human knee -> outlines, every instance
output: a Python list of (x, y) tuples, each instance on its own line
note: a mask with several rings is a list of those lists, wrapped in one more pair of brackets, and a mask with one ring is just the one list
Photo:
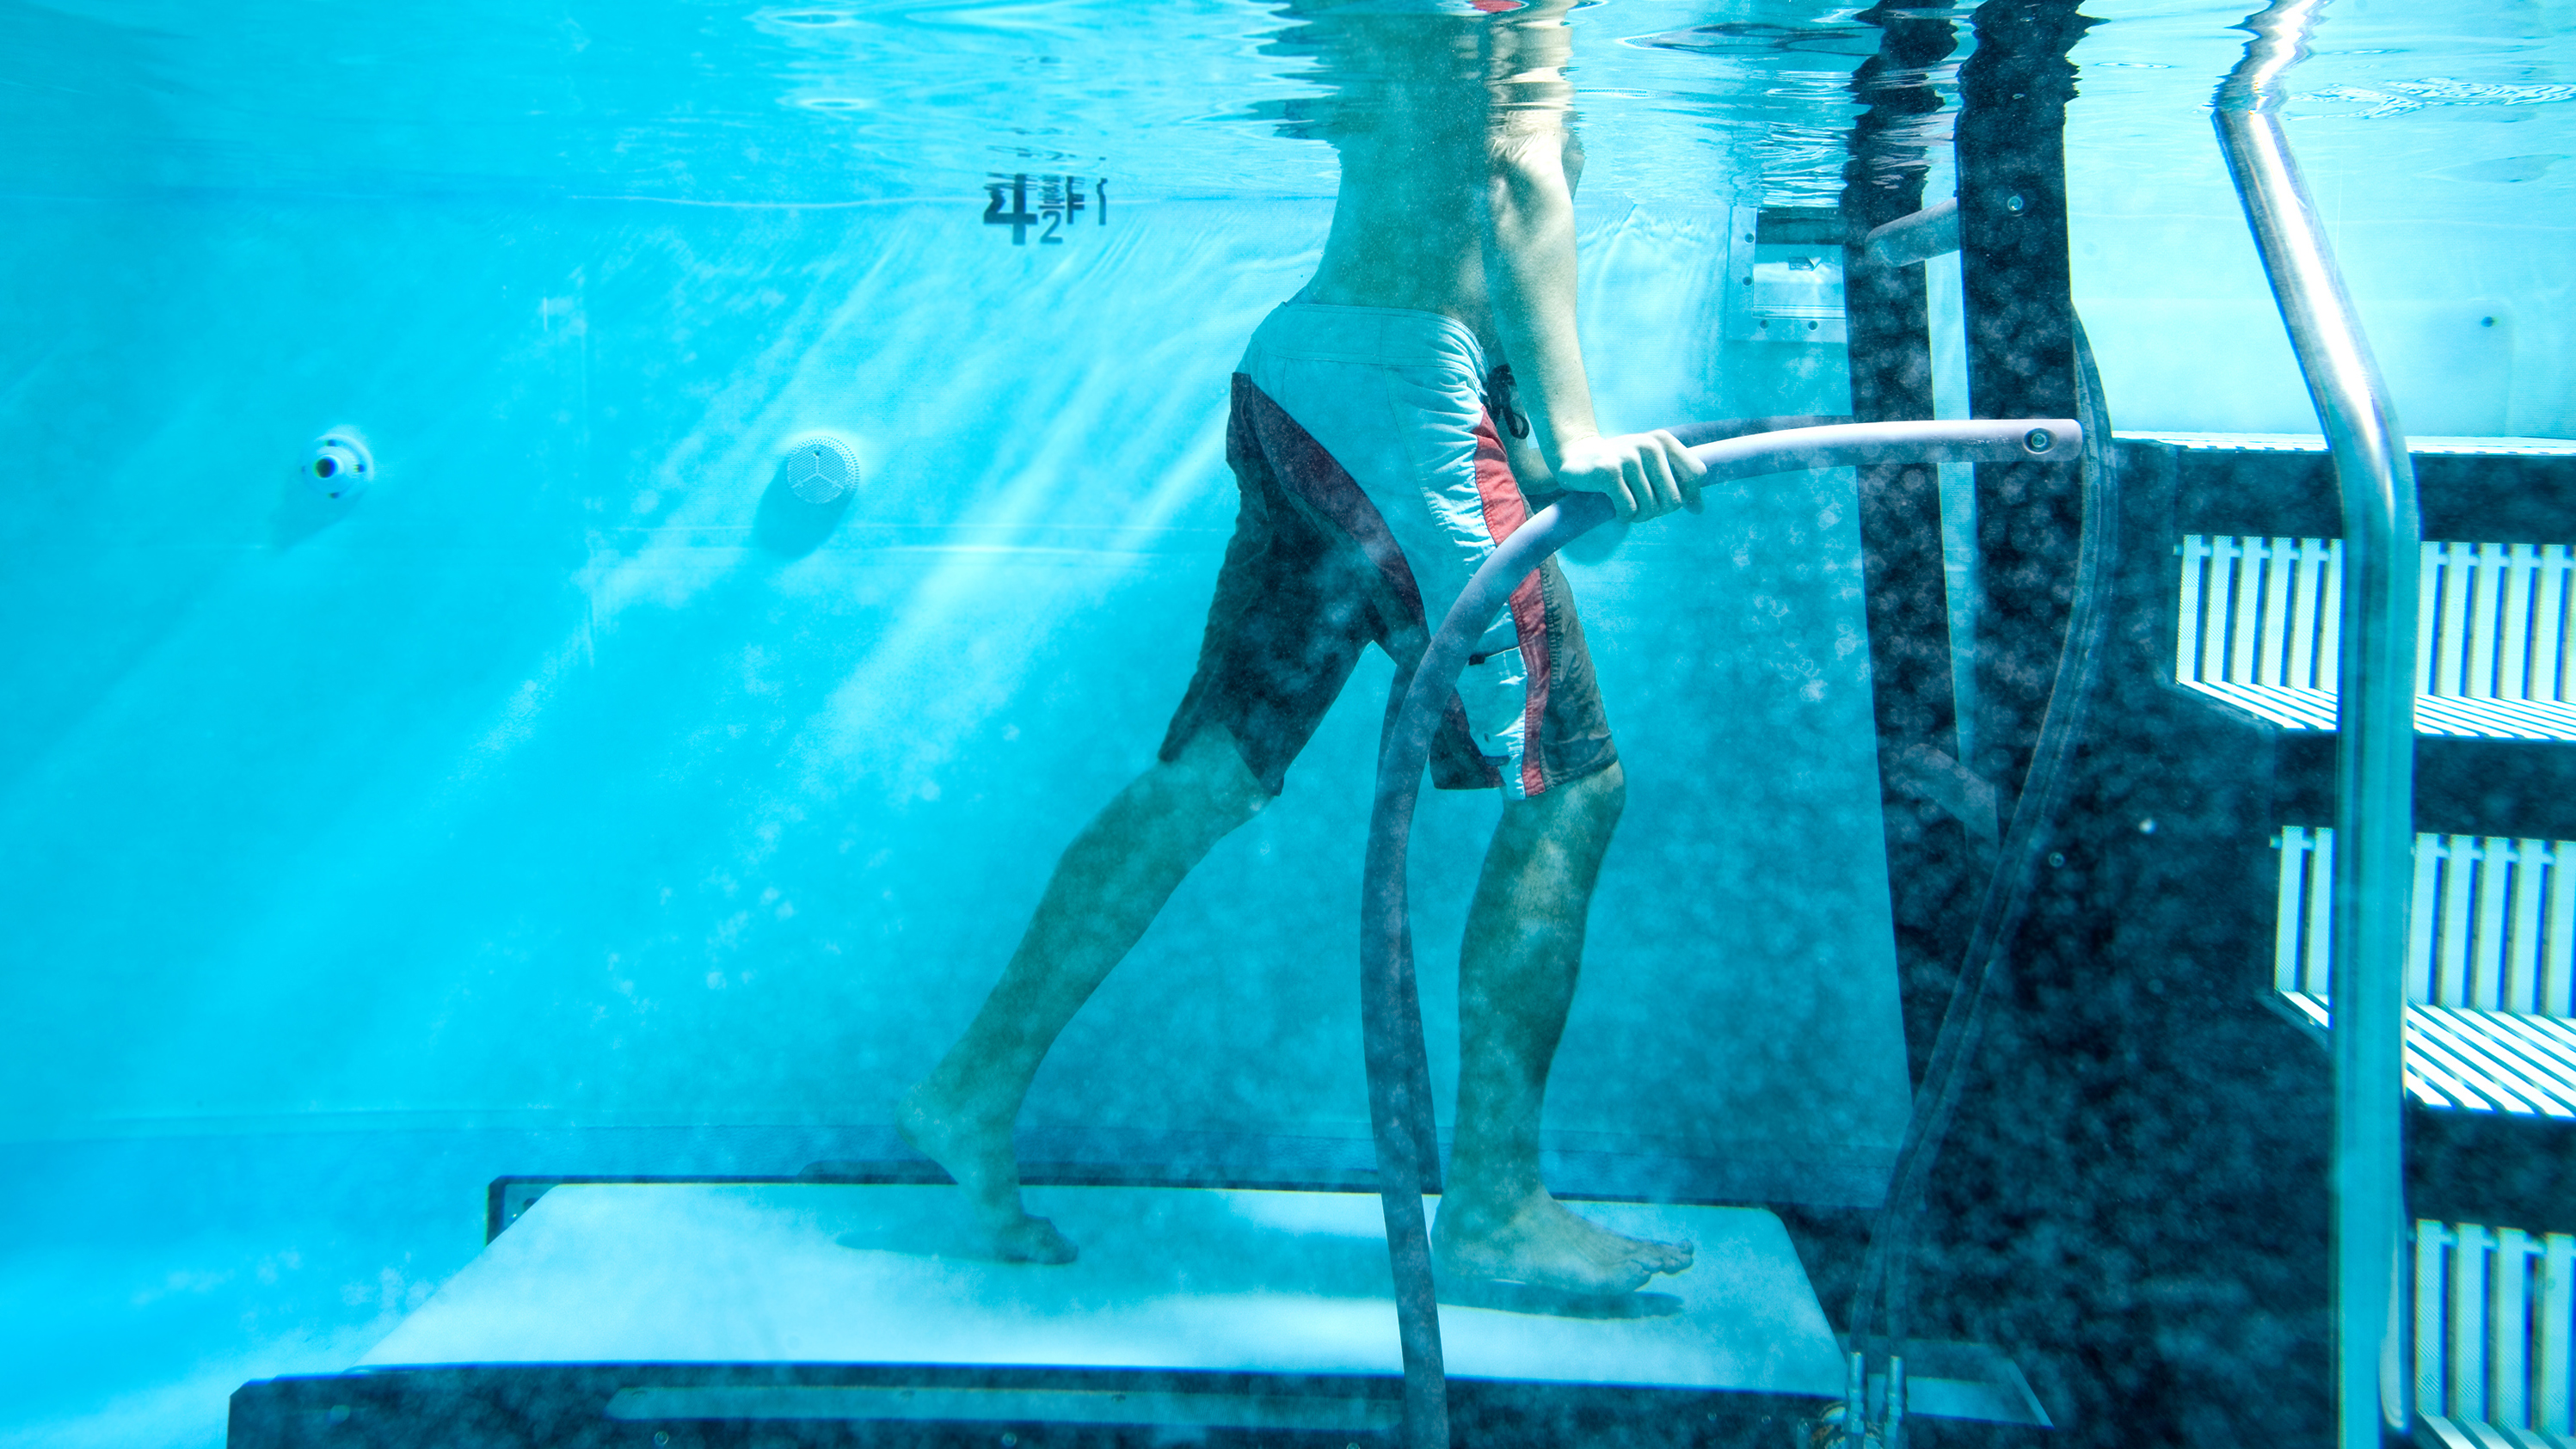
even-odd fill
[(1211, 793), (1212, 813), (1222, 819), (1229, 830), (1249, 822), (1265, 809), (1274, 797), (1245, 770), (1235, 777), (1224, 779), (1213, 786)]
[(1605, 768), (1575, 780), (1565, 782), (1557, 788), (1564, 794), (1564, 807), (1583, 818), (1587, 824), (1605, 831), (1616, 824), (1624, 810), (1626, 791), (1623, 765), (1614, 760)]
[(1175, 758), (1158, 766), (1172, 791), (1184, 801), (1190, 812), (1223, 833), (1250, 821), (1271, 802), (1272, 794), (1249, 768), (1228, 731), (1212, 728), (1199, 733)]
[(1508, 850), (1534, 850), (1546, 847), (1571, 848), (1596, 856), (1616, 827), (1625, 799), (1624, 775), (1615, 762), (1605, 769), (1573, 780), (1561, 781), (1542, 795), (1506, 803), (1497, 844)]

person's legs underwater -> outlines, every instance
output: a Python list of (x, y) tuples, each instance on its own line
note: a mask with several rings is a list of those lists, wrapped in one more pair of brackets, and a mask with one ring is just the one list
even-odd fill
[(1288, 492), (1246, 435), (1239, 388), (1229, 454), (1241, 491), (1240, 511), (1211, 604), (1199, 665), (1154, 764), (1125, 787), (1064, 852), (1020, 945), (969, 1029), (898, 1106), (897, 1125), (908, 1142), (948, 1170), (965, 1191), (996, 1252), (1008, 1260), (1071, 1262), (1077, 1249), (1048, 1222), (1025, 1214), (1012, 1138), (1013, 1124), (1042, 1059), (1071, 1018), (1137, 941), (1183, 878), (1224, 835), (1249, 820), (1283, 788), (1284, 772), (1330, 706), (1380, 622), (1365, 576), (1370, 566), (1328, 523)]
[(968, 1028), (929, 1076), (904, 1095), (896, 1121), (905, 1140), (950, 1172), (967, 1194), (977, 1221), (1006, 1260), (1069, 1263), (1077, 1250), (1045, 1219), (1028, 1216), (1023, 1208), (1011, 1129), (1042, 1058), (1071, 1019), (1144, 932), (1181, 880), (1219, 840), (1259, 812), (1271, 796), (1251, 774), (1231, 737), (1220, 728), (1199, 733), (1171, 760), (1158, 762), (1131, 781), (1067, 847), (1006, 971)]
[(1616, 762), (1535, 798), (1508, 802), (1491, 843), (1470, 912), (1461, 961), (1460, 1008), (1461, 1055), (1456, 1130), (1434, 1236), (1435, 1262), (1444, 1276), (1510, 1280), (1580, 1294), (1629, 1293), (1657, 1273), (1680, 1273), (1692, 1264), (1692, 1247), (1630, 1238), (1602, 1229), (1561, 1206), (1547, 1191), (1539, 1172), (1539, 1133), (1546, 1080), (1576, 989), (1590, 900), (1602, 858), (1624, 805), (1624, 771)]
[[(1409, 668), (1427, 640), (1426, 606), (1440, 609), (1527, 512), (1485, 403), (1482, 349), (1456, 320), (1431, 312), (1290, 303), (1263, 324), (1237, 377), (1228, 451), (1243, 497), (1195, 675), (1154, 767), (1129, 785), (1068, 849), (1016, 954), (972, 1026), (898, 1109), (905, 1137), (954, 1175), (1005, 1258), (1069, 1262), (1074, 1245), (1022, 1208), (1011, 1126), (1046, 1049), (1204, 853), (1270, 798), (1371, 641)], [(1545, 1081), (1574, 990), (1590, 897), (1625, 788), (1568, 590), (1552, 564), (1526, 578), (1473, 655), (1434, 741), (1431, 774), (1441, 788), (1500, 788), (1507, 799), (1474, 900), (1462, 961), (1460, 1123), (1436, 1244), (1443, 1271), (1580, 1293), (1617, 1293), (1690, 1265), (1690, 1249), (1612, 1235), (1557, 1205), (1538, 1178), (1538, 1131)]]

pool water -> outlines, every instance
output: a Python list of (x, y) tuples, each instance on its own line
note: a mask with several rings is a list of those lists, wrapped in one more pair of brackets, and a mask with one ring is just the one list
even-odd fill
[[(1227, 376), (1254, 324), (1313, 270), (1332, 211), (1335, 154), (1304, 122), (1335, 83), (1282, 5), (1037, 3), (391, 5), (0, 2), (0, 441), (11, 466), (0, 578), (0, 1222), (0, 1444), (213, 1445), (243, 1380), (353, 1364), (481, 1249), (484, 1183), (509, 1172), (788, 1175), (810, 1160), (899, 1156), (888, 1114), (982, 997), (1065, 841), (1151, 754), (1188, 675), (1236, 500), (1222, 460)], [(1854, 1207), (1876, 1200), (1908, 1111), (1849, 474), (1800, 475), (1568, 561), (1632, 784), (1548, 1103), (1551, 1170), (1603, 1193)], [(2404, 420), (2418, 434), (2576, 438), (2576, 8), (2559, 0), (2335, 1), (2287, 121)], [(1736, 212), (1833, 206), (1875, 30), (1851, 9), (1606, 0), (1572, 11), (1585, 350), (1608, 427), (1848, 410), (1844, 347), (1736, 336), (1722, 287)], [(1368, 1160), (1350, 931), (1387, 662), (1371, 655), (1267, 812), (1218, 848), (1049, 1059), (1025, 1121), (1046, 1155), (1153, 1164), (1268, 1153), (1343, 1171)], [(2312, 433), (2314, 418), (2211, 135), (2207, 99), (2244, 44), (2233, 6), (2095, 0), (2066, 131), (2075, 294), (2121, 429)], [(1457, 1055), (1452, 957), (1493, 801), (1426, 796), (1412, 881), (1442, 1119)], [(848, 441), (862, 481), (822, 515), (777, 500), (780, 449), (817, 429)], [(359, 498), (324, 500), (297, 473), (312, 438), (359, 427), (381, 471)], [(1965, 415), (1956, 261), (1932, 263), (1936, 393)]]

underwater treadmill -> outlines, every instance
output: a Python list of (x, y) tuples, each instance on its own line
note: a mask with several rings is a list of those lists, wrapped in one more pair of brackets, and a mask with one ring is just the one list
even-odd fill
[[(1402, 1366), (1377, 1192), (1068, 1185), (1030, 1187), (1031, 1204), (1082, 1243), (1082, 1258), (1064, 1267), (1001, 1263), (978, 1255), (950, 1187), (914, 1183), (633, 1181), (555, 1184), (349, 1373), (255, 1381), (234, 1395), (230, 1444), (252, 1446), (808, 1443), (972, 1443), (1018, 1449), (1073, 1442), (1390, 1444), (1402, 1430)], [(1488, 1298), (1440, 1306), (1454, 1426), (1548, 1437), (1650, 1428), (1732, 1439), (1769, 1421), (1775, 1436), (1844, 1392), (1843, 1354), (1780, 1218), (1763, 1208), (1591, 1202), (1584, 1211), (1618, 1231), (1697, 1240), (1697, 1264), (1648, 1292), (1589, 1305)], [(1912, 1414), (2032, 1425), (2046, 1421), (2008, 1360), (1964, 1350), (1909, 1382)]]
[[(981, 1255), (951, 1187), (924, 1183), (917, 1167), (795, 1180), (501, 1181), (487, 1249), (347, 1373), (254, 1381), (233, 1396), (232, 1449), (302, 1446), (949, 1443), (1032, 1449), (1052, 1444), (1241, 1442), (1354, 1446), (1491, 1441), (1549, 1443), (1648, 1434), (1658, 1441), (1778, 1443), (1854, 1390), (1848, 1363), (1784, 1224), (1767, 1208), (1709, 1204), (1587, 1202), (1585, 1212), (1618, 1232), (1697, 1242), (1694, 1267), (1634, 1295), (1579, 1300), (1498, 1284), (1431, 1286), (1426, 1226), (1437, 1202), (1427, 1090), (1400, 893), (1404, 830), (1373, 827), (1372, 872), (1392, 858), (1399, 891), (1368, 890), (1362, 955), (1378, 1165), (1375, 1188), (1029, 1182), (1030, 1203), (1083, 1246), (1070, 1266), (1011, 1265)], [(2067, 419), (1794, 426), (1697, 444), (1711, 484), (1772, 473), (1895, 461), (1980, 461), (2072, 453), (2083, 433)], [(1904, 1414), (2044, 1427), (2049, 1421), (2011, 1361), (1986, 1349), (1914, 1342)], [(1486, 593), (1607, 515), (1606, 499), (1577, 494), (1531, 519), (1471, 583), (1411, 684), (1454, 676)], [(1390, 731), (1380, 798), (1409, 800), (1423, 762), (1402, 728)]]

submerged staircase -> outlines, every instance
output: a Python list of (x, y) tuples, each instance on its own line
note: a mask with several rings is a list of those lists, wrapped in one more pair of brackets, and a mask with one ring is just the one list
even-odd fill
[[(2428, 439), (2414, 444), (2427, 530), (2442, 540), (2519, 535), (2514, 541), (2434, 541), (2421, 544), (2415, 719), (2419, 793), (2407, 971), (2409, 1096), (2424, 1106), (2576, 1119), (2576, 860), (2566, 788), (2576, 784), (2576, 631), (2571, 631), (2570, 538), (2576, 538), (2576, 442)], [(2326, 902), (2335, 838), (2319, 807), (2329, 789), (2317, 748), (2334, 730), (2340, 541), (2280, 531), (2311, 521), (2313, 472), (2296, 464), (2323, 452), (2317, 440), (2142, 435), (2127, 440), (2139, 466), (2174, 472), (2173, 676), (2180, 686), (2279, 729), (2289, 775), (2275, 791), (2281, 813), (2271, 977), (2283, 1001), (2321, 1029), (2328, 1020), (2331, 933)], [(2559, 500), (2566, 516), (2553, 525), (2541, 505)], [(2212, 473), (2229, 483), (2223, 497), (2204, 480)]]
[[(2576, 525), (2576, 441), (2425, 438), (2412, 443), (2425, 535), (2418, 572), (2415, 838), (2406, 961), (2407, 1184), (2413, 1221), (2400, 1302), (2414, 1412), (2433, 1439), (2455, 1446), (2568, 1445), (2576, 1422), (2576, 863), (2576, 590), (2568, 587)], [(2333, 1002), (2329, 918), (2340, 542), (2333, 537), (2334, 486), (2316, 437), (2126, 434), (2120, 456), (2136, 518), (2155, 527), (2140, 549), (2161, 568), (2158, 636), (2149, 643), (2173, 689), (2256, 745), (2200, 768), (2268, 782), (2264, 836), (2270, 856), (2247, 885), (2266, 902), (2245, 945), (2258, 991), (2322, 1045)]]
[[(1918, 1113), (1940, 1149), (1913, 1201), (1877, 1226), (1897, 1243), (1880, 1346), (1892, 1380), (1915, 1333), (1989, 1341), (2029, 1369), (2063, 1440), (2379, 1446), (2388, 1430), (2465, 1446), (2570, 1446), (2576, 1262), (2576, 442), (2515, 438), (2405, 440), (2277, 118), (2284, 77), (2305, 53), (2321, 0), (2278, 0), (2241, 27), (2254, 37), (2213, 103), (2224, 156), (2320, 420), (2332, 436), (2121, 433), (2099, 472), (1979, 467), (1973, 559), (1943, 555), (1932, 479), (1863, 470), (1861, 520), (1890, 875)], [(1988, 3), (1959, 76), (1956, 205), (1924, 206), (1923, 159), (1943, 100), (1918, 78), (1949, 51), (1944, 15), (1870, 12), (1886, 34), (1854, 89), (1873, 107), (1860, 119), (1844, 212), (1867, 243), (1846, 249), (1854, 414), (1929, 417), (1923, 260), (1956, 246), (1964, 300), (1969, 404), (1980, 417), (2061, 411), (2070, 386), (2088, 391), (2088, 431), (2121, 400), (2098, 397), (2065, 270), (2062, 106), (2073, 94), (2065, 9)], [(2029, 897), (1999, 914), (1974, 883), (2021, 869)], [(1975, 637), (1954, 642), (1943, 590), (1967, 583)], [(2371, 983), (2338, 1020), (2337, 965)], [(2069, 756), (2049, 746), (2063, 710), (2081, 721)]]
[[(2065, 1439), (2108, 1444), (2222, 1427), (2268, 1443), (2325, 1444), (2332, 1422), (2328, 1219), (2332, 1137), (2330, 884), (2335, 853), (2339, 564), (2336, 482), (2318, 437), (2119, 432), (2111, 457), (2120, 539), (2097, 696), (2069, 791), (1919, 1230), (1918, 1331), (1991, 1342), (2021, 1361)], [(2419, 439), (2411, 447), (2421, 499), (2412, 840), (2404, 974), (2404, 1246), (2397, 1291), (2399, 1391), (2418, 1441), (2458, 1449), (2572, 1449), (2576, 1432), (2576, 587), (2576, 441)], [(1975, 858), (1970, 831), (1936, 819), (1937, 797), (1885, 765), (1892, 843), (1911, 830), (1918, 879), (1943, 850)], [(1939, 901), (1914, 915), (1915, 938), (1941, 947)], [(1907, 971), (1939, 981), (1937, 950), (1916, 946)], [(1914, 745), (1882, 729), (1882, 762)]]

